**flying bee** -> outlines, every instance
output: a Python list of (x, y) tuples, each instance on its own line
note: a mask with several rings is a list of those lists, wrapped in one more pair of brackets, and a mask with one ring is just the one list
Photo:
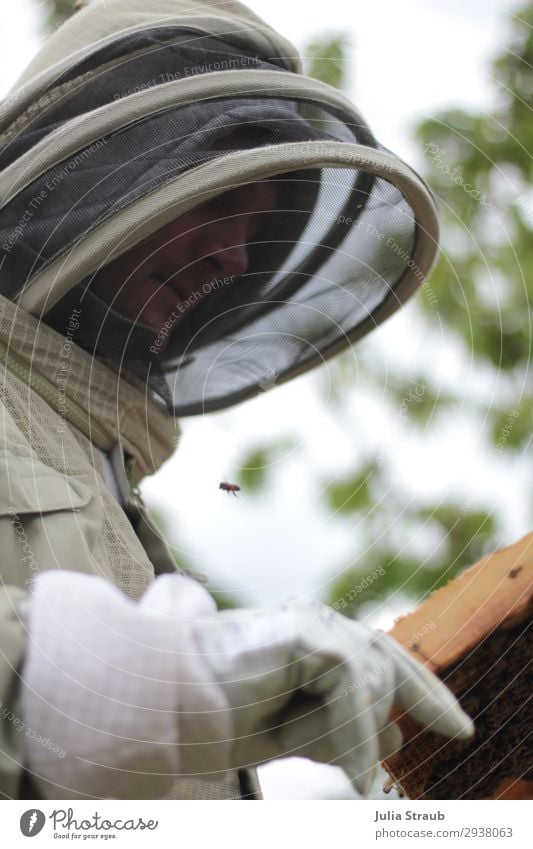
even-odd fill
[(231, 483), (225, 481), (221, 481), (219, 485), (219, 489), (227, 492), (228, 493), (232, 493), (236, 497), (238, 492), (241, 488), (239, 485)]

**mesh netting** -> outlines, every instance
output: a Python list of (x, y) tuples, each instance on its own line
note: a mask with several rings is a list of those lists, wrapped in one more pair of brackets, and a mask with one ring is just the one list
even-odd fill
[[(323, 142), (327, 162), (330, 142), (380, 149), (358, 115), (308, 98), (241, 94), (233, 76), (231, 96), (207, 98), (151, 113), (109, 133), (71, 159), (55, 163), (18, 192), (0, 213), (0, 245), (4, 246), (0, 277), (0, 292), (13, 300), (50, 268), (101, 226), (112, 226), (117, 215), (194, 169), (220, 159), (222, 171), (228, 155), (243, 152), (263, 163), (253, 184), (275, 187), (275, 203), (269, 207), (261, 227), (246, 243), (246, 271), (227, 276), (217, 253), (180, 254), (178, 239), (172, 276), (191, 274), (187, 299), (181, 291), (159, 326), (147, 326), (141, 314), (131, 315), (94, 285), (109, 259), (104, 255), (92, 274), (76, 284), (56, 305), (51, 299), (40, 312), (57, 329), (75, 306), (80, 312), (79, 345), (149, 383), (171, 410), (183, 416), (228, 406), (318, 362), (337, 346), (346, 347), (356, 328), (372, 329), (374, 310), (395, 297), (395, 288), (411, 264), (418, 226), (414, 212), (400, 190), (384, 176), (340, 162), (329, 167), (305, 167)], [(30, 120), (3, 146), (3, 162), (11, 162), (65, 122), (135, 93), (193, 73), (201, 75), (231, 62), (231, 68), (284, 71), (270, 62), (226, 45), (212, 37), (174, 33), (171, 38), (144, 34), (129, 44), (129, 57), (124, 41), (91, 59), (81, 85), (73, 73), (58, 82), (61, 93), (42, 114)], [(298, 144), (302, 167), (287, 169), (279, 152), (286, 144)], [(221, 199), (247, 180), (234, 170), (220, 190)], [(241, 207), (234, 219), (260, 214), (262, 209)], [(200, 279), (197, 266), (209, 259), (210, 274)], [(157, 276), (162, 290), (169, 281), (167, 265)], [(198, 191), (197, 207), (213, 201)], [(161, 297), (152, 289), (147, 298)], [(272, 175), (272, 161), (280, 170)], [(36, 211), (35, 198), (43, 199)]]
[[(247, 386), (264, 383), (270, 386), (289, 370), (305, 367), (306, 362), (347, 336), (387, 298), (406, 269), (413, 245), (415, 224), (411, 210), (399, 191), (383, 180), (373, 180), (372, 190), (360, 203), (346, 209), (345, 198), (355, 192), (356, 175), (340, 169), (321, 169), (317, 181), (318, 197), (297, 245), (291, 244), (288, 256), (281, 266), (264, 264), (259, 271), (252, 270), (230, 286), (222, 286), (184, 319), (168, 350), (168, 356), (178, 352), (171, 384), (176, 405), (186, 412), (195, 410), (200, 384), (203, 409), (208, 410), (218, 406), (231, 395), (236, 401)], [(296, 213), (283, 209), (282, 214), (289, 218)]]

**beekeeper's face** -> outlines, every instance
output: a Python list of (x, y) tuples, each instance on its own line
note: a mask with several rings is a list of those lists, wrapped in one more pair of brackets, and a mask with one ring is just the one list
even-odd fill
[(222, 278), (237, 278), (246, 272), (248, 261), (248, 244), (257, 236), (276, 201), (276, 189), (269, 180), (237, 188), (181, 216), (103, 268), (95, 277), (93, 283), (94, 292), (115, 310), (135, 322), (140, 322), (158, 332), (171, 317), (174, 327), (180, 316), (209, 294), (210, 284)]

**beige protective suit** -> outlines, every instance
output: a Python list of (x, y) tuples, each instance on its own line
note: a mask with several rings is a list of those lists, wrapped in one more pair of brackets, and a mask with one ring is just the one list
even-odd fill
[[(35, 788), (24, 774), (24, 736), (38, 734), (23, 719), (17, 695), (19, 674), (27, 638), (23, 603), (37, 574), (44, 569), (67, 569), (105, 577), (136, 601), (158, 574), (175, 571), (176, 565), (163, 539), (150, 522), (136, 487), (143, 477), (156, 471), (175, 449), (180, 433), (173, 419), (153, 405), (147, 418), (145, 390), (118, 379), (115, 373), (45, 325), (1, 297), (2, 407), (0, 512), (2, 549), (0, 604), (0, 698), (2, 714), (0, 745), (0, 789), (3, 798), (36, 797)], [(180, 778), (170, 798), (239, 798), (259, 792), (253, 770), (246, 775), (228, 774), (227, 779), (208, 782), (194, 778)], [(99, 449), (109, 452), (117, 445), (126, 458), (124, 473), (133, 494), (127, 507), (129, 519), (109, 491), (103, 479)], [(151, 779), (147, 776), (147, 797)]]
[[(138, 599), (157, 574), (174, 570), (174, 561), (157, 531), (150, 524), (137, 493), (129, 513), (139, 513), (137, 535), (129, 519), (109, 492), (102, 476), (101, 460), (95, 446), (107, 452), (119, 444), (127, 457), (127, 475), (132, 488), (146, 475), (154, 472), (175, 449), (179, 435), (173, 419), (153, 406), (147, 427), (145, 392), (117, 378), (116, 374), (47, 326), (1, 298), (2, 399), (1, 472), (0, 504), (2, 552), (0, 603), (0, 698), (2, 714), (0, 745), (0, 787), (3, 798), (34, 797), (35, 789), (24, 778), (24, 735), (39, 733), (25, 724), (17, 699), (19, 673), (27, 638), (21, 602), (30, 591), (33, 579), (43, 569), (67, 569), (106, 577), (132, 599)], [(239, 797), (238, 777), (230, 775), (224, 787), (220, 781), (211, 787), (196, 779), (180, 780), (173, 798)]]

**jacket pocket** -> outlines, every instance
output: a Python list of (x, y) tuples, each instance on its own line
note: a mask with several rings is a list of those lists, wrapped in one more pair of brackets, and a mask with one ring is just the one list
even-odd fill
[(3, 457), (0, 463), (0, 517), (14, 514), (43, 514), (59, 510), (76, 510), (89, 503), (92, 496), (91, 489), (78, 478), (61, 474), (33, 458), (12, 456), (7, 463)]
[(93, 550), (101, 534), (103, 515), (91, 488), (83, 479), (63, 474), (47, 466), (33, 456), (19, 456), (9, 453), (0, 456), (0, 572), (3, 582), (29, 589), (37, 574), (48, 569), (58, 568), (86, 572), (99, 572), (94, 561)]

